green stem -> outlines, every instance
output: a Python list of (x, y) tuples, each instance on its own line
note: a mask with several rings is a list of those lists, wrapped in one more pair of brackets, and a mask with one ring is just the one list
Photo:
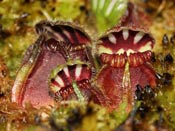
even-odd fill
[(74, 81), (73, 81), (72, 85), (75, 93), (78, 98), (78, 99), (80, 102), (84, 102), (85, 100), (81, 92), (78, 87), (77, 83)]

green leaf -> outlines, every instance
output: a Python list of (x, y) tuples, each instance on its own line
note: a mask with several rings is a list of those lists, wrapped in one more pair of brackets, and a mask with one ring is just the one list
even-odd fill
[(91, 4), (93, 12), (94, 12), (96, 19), (96, 24), (99, 34), (100, 34), (109, 28), (110, 28), (118, 24), (120, 20), (120, 19), (123, 15), (126, 10), (127, 6), (127, 0), (92, 0)]

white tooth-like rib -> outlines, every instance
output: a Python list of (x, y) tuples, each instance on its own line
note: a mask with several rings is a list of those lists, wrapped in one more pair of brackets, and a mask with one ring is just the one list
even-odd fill
[(131, 49), (130, 49), (126, 51), (128, 57), (131, 53), (133, 53), (135, 52)]
[(134, 40), (134, 44), (136, 44), (142, 39), (145, 34), (144, 32), (139, 32), (135, 35)]
[(129, 36), (129, 33), (127, 29), (123, 29), (122, 35), (123, 35), (124, 40), (127, 40)]
[(45, 29), (55, 36), (57, 40), (59, 40), (60, 42), (60, 40), (64, 41), (64, 40), (60, 34), (54, 31), (49, 27), (45, 27)]
[(63, 81), (61, 77), (60, 76), (56, 76), (55, 81), (61, 86), (59, 87), (64, 87), (65, 86)]
[(105, 46), (102, 45), (98, 47), (98, 54), (106, 53), (109, 54), (113, 54), (113, 51), (110, 49), (105, 47)]
[(145, 46), (141, 47), (139, 50), (139, 52), (144, 52), (148, 50), (151, 50), (152, 48), (151, 44), (153, 43), (150, 41), (146, 43)]
[(126, 51), (123, 49), (119, 49), (116, 54), (120, 54), (119, 55), (124, 53)]
[(70, 77), (69, 71), (67, 66), (63, 68), (63, 70), (67, 77)]
[(70, 40), (71, 40), (71, 36), (69, 32), (65, 30), (63, 30), (63, 32), (69, 39)]
[(108, 38), (111, 43), (116, 44), (116, 38), (112, 33), (108, 35)]
[(76, 67), (75, 74), (75, 78), (78, 79), (80, 77), (82, 69), (82, 65), (77, 65)]

